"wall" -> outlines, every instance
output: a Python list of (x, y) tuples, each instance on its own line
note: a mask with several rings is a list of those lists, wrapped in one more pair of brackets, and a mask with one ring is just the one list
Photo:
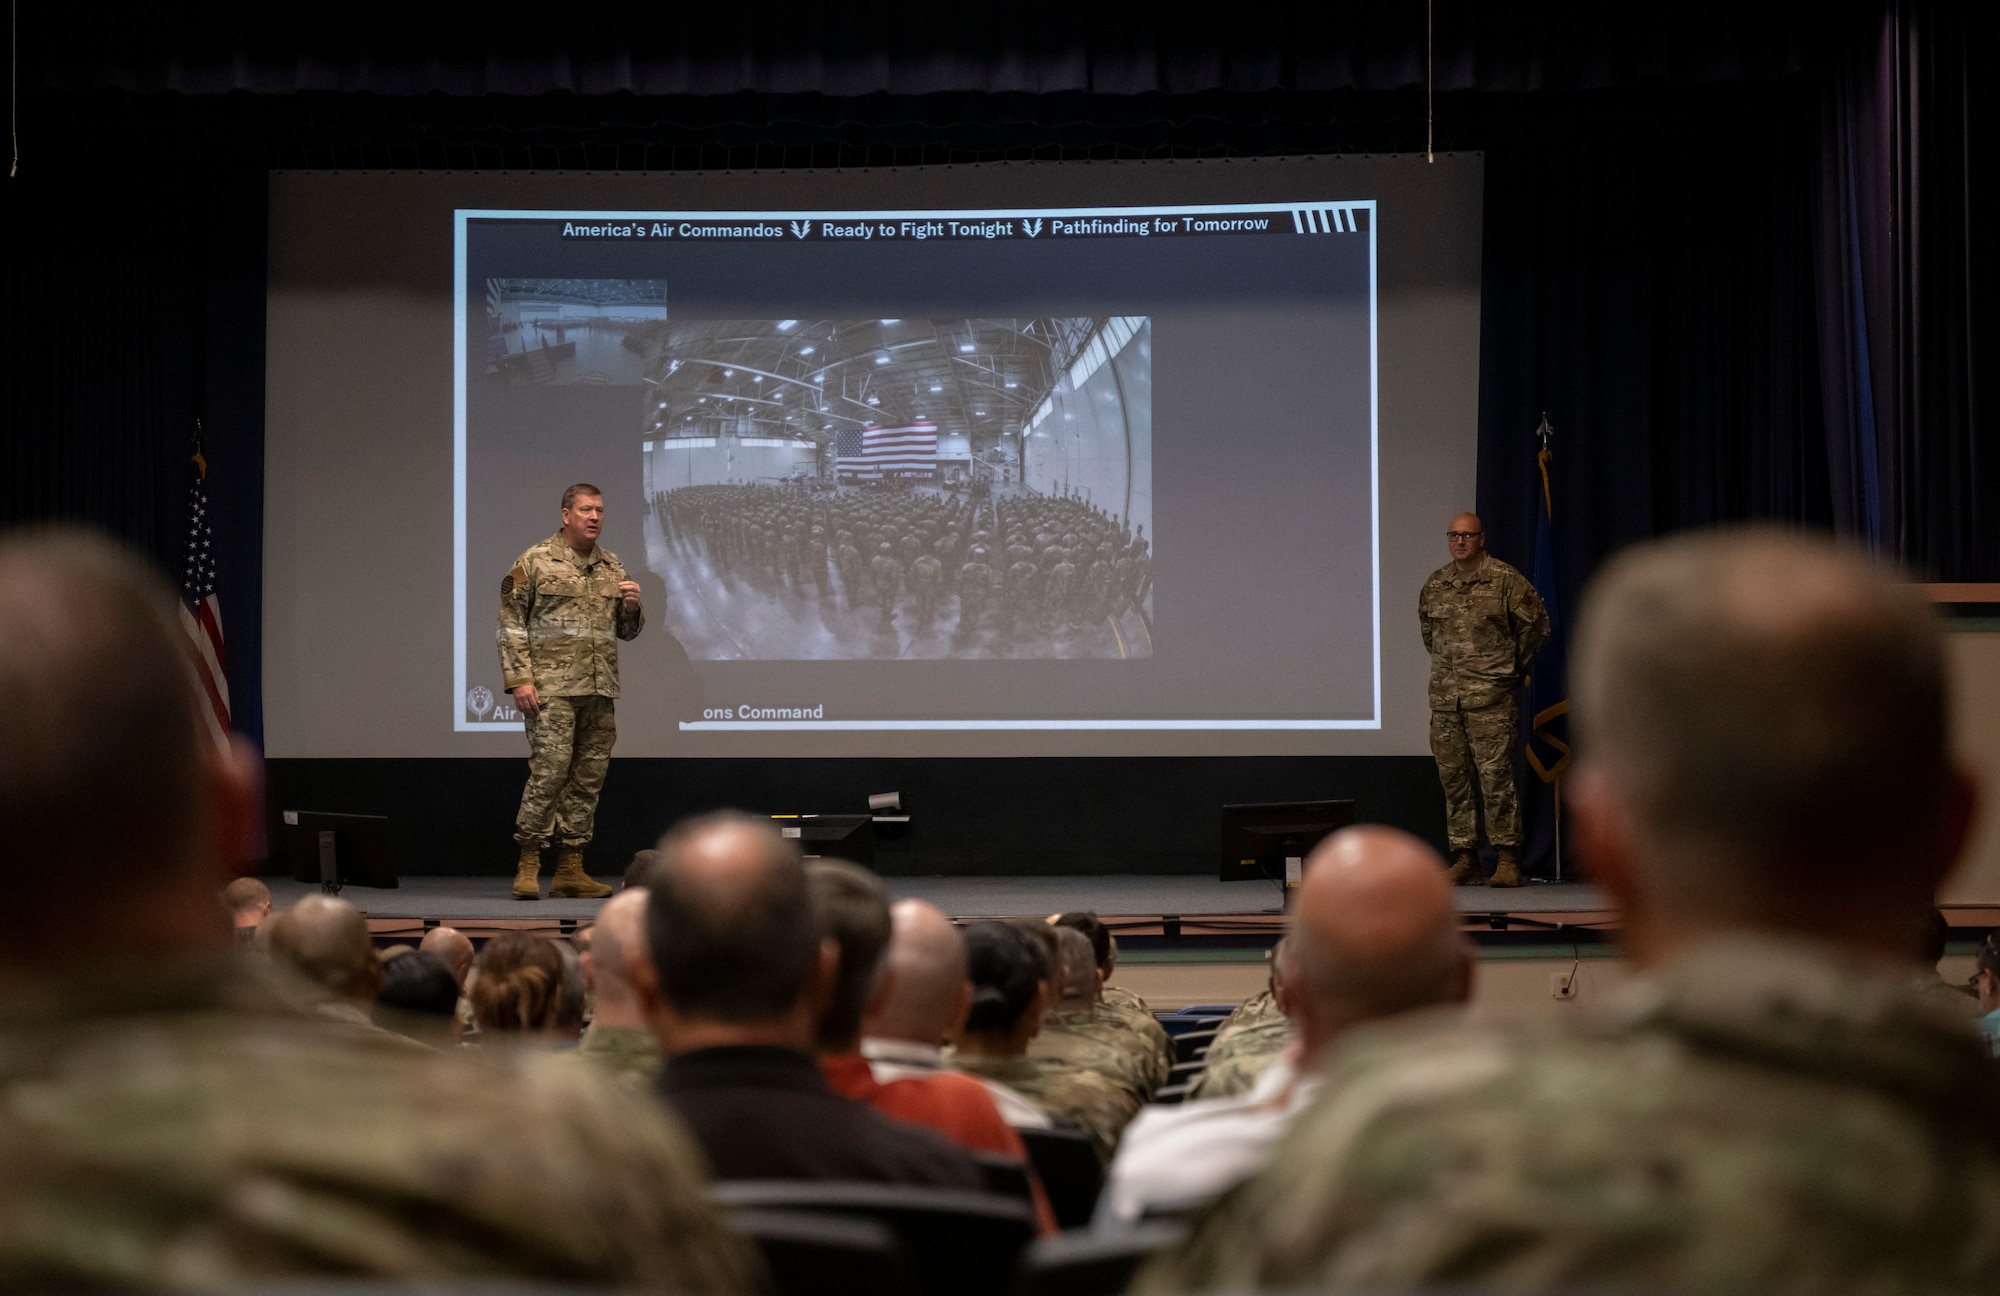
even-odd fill
[(1067, 375), (1058, 381), (1051, 414), (1026, 439), (1027, 483), (1038, 491), (1053, 492), (1065, 486), (1082, 493), (1105, 512), (1124, 516), (1136, 526), (1144, 525), (1149, 541), (1153, 538), (1151, 503), (1151, 321), (1141, 326), (1113, 360), (1094, 371), (1079, 389), (1071, 389)]
[(1960, 868), (1941, 890), (1941, 900), (1948, 904), (2000, 904), (2000, 619), (1956, 622), (1946, 641), (1953, 673), (1955, 736), (1960, 755), (1980, 780), (1982, 797), (1979, 819)]

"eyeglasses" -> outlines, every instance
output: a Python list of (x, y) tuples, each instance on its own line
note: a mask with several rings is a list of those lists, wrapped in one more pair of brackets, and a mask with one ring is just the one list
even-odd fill
[(1482, 536), (1484, 532), (1456, 531), (1447, 531), (1448, 540), (1469, 540)]

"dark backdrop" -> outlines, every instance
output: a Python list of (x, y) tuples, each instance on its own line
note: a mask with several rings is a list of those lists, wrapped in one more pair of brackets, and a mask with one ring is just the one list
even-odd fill
[[(1035, 5), (810, 7), (665, 13), (656, 6), (481, 6), (476, 24), (366, 2), (294, 14), (170, 3), (113, 21), (85, 6), (34, 6), (19, 31), (18, 175), (7, 184), (17, 322), (6, 349), (7, 446), (0, 519), (82, 518), (177, 566), (189, 433), (203, 420), (237, 724), (260, 735), (264, 177), (270, 167), (622, 168), (916, 165), (1012, 158), (1199, 157), (1456, 148), (1487, 153), (1478, 502), (1495, 552), (1527, 567), (1539, 480), (1532, 430), (1545, 412), (1554, 426), (1557, 593), (1567, 609), (1603, 557), (1633, 539), (1717, 521), (1771, 519), (1839, 530), (1940, 580), (2000, 580), (2000, 445), (1995, 432), (1995, 310), (1993, 86), (1975, 77), (1967, 6), (1876, 1), (1819, 6), (1795, 23), (1783, 5), (1452, 3), (1436, 5), (1427, 97), (1424, 6), (1376, 4), (1266, 16)], [(1384, 818), (1441, 838), (1441, 805), (1427, 761), (717, 763), (673, 769), (619, 766), (605, 800), (607, 843), (644, 840), (667, 813), (725, 800), (758, 808), (904, 783), (932, 803), (939, 867), (1000, 870), (1025, 857), (1087, 871), (1193, 867), (1221, 800), (1351, 790)], [(516, 763), (274, 762), (273, 791), (421, 821), (421, 863), (443, 870), (492, 867), (482, 824), (508, 812)]]

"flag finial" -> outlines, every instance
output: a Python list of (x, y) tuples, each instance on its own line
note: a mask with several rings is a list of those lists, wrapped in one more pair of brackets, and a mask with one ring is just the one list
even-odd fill
[(1535, 433), (1540, 441), (1544, 451), (1549, 451), (1554, 434), (1554, 429), (1547, 416), (1546, 411), (1543, 410), (1540, 423)]

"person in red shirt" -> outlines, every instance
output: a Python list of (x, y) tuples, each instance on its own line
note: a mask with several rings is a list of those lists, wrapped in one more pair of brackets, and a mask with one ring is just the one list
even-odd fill
[(1040, 1227), (1045, 1234), (1058, 1231), (1054, 1216), (1018, 1133), (1004, 1119), (982, 1083), (970, 1075), (949, 1071), (879, 1083), (859, 1049), (862, 1019), (871, 1003), (890, 992), (893, 973), (885, 963), (892, 932), (889, 898), (878, 879), (864, 869), (841, 861), (809, 860), (808, 877), (824, 938), (834, 940), (839, 952), (834, 988), (819, 1029), (820, 1065), (832, 1088), (843, 1096), (866, 1103), (885, 1116), (936, 1131), (967, 1150), (1001, 1156), (1023, 1163)]

